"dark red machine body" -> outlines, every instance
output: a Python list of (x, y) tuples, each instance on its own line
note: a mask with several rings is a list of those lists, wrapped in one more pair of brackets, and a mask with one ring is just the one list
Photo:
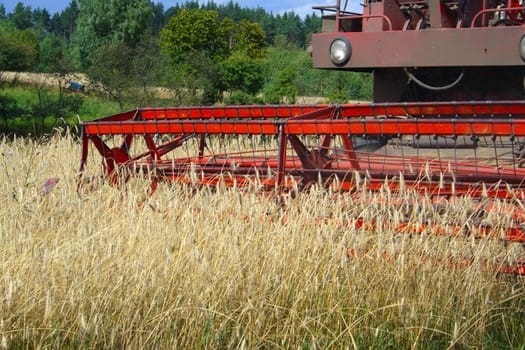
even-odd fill
[[(523, 24), (525, 9), (518, 0), (432, 0), (418, 1), (396, 0), (367, 0), (363, 5), (363, 13), (353, 13), (346, 10), (347, 3), (321, 7), (323, 22), (323, 32), (312, 36), (313, 65), (317, 68), (374, 72), (374, 98), (375, 102), (420, 101), (512, 100), (524, 98), (525, 55), (523, 38), (525, 31)], [(345, 62), (337, 64), (330, 59), (330, 46), (335, 38), (345, 38), (351, 46), (351, 53)]]

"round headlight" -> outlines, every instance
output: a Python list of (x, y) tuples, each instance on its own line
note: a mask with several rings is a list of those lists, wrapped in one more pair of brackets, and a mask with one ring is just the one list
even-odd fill
[(525, 35), (521, 38), (519, 47), (521, 59), (525, 61)]
[(330, 58), (333, 63), (337, 65), (342, 65), (346, 63), (349, 59), (352, 53), (352, 49), (349, 40), (345, 37), (338, 37), (334, 39), (330, 45)]

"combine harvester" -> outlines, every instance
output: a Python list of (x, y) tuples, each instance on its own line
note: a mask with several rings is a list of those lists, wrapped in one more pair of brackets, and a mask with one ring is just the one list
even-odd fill
[[(374, 76), (374, 103), (331, 105), (286, 105), (142, 108), (82, 124), (82, 154), (80, 172), (84, 172), (91, 143), (102, 156), (104, 171), (112, 183), (119, 183), (133, 174), (152, 178), (152, 190), (160, 180), (185, 182), (194, 185), (224, 185), (282, 192), (296, 191), (319, 183), (337, 190), (388, 189), (395, 191), (411, 189), (427, 196), (451, 197), (464, 196), (522, 201), (525, 197), (525, 7), (518, 0), (429, 0), (417, 1), (395, 0), (367, 0), (363, 5), (363, 13), (352, 13), (338, 0), (334, 6), (315, 7), (322, 13), (323, 31), (313, 35), (311, 48), (314, 68), (369, 72)], [(503, 234), (503, 240), (524, 243), (525, 235), (520, 222)], [(519, 264), (502, 270), (525, 275), (525, 266)]]

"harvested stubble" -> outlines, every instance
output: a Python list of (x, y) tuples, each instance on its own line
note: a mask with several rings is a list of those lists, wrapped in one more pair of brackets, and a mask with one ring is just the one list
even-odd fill
[[(146, 181), (132, 181), (119, 190), (94, 177), (77, 192), (78, 143), (70, 137), (54, 137), (44, 143), (21, 139), (0, 142), (1, 170), (0, 328), (1, 346), (11, 348), (367, 348), (520, 347), (525, 339), (524, 280), (516, 276), (498, 275), (486, 262), (495, 256), (512, 258), (513, 249), (491, 240), (399, 235), (392, 228), (403, 218), (418, 222), (469, 224), (468, 208), (477, 205), (466, 199), (448, 204), (445, 213), (427, 204), (399, 206), (400, 202), (412, 203), (414, 198), (394, 198), (390, 193), (336, 195), (315, 189), (286, 201), (284, 209), (276, 201), (255, 192), (242, 192), (236, 189), (197, 189), (180, 185), (161, 185), (150, 199)], [(392, 222), (368, 232), (347, 223), (359, 218)], [(449, 263), (449, 256), (473, 256), (470, 266), (459, 268)], [(42, 185), (51, 177), (59, 177), (61, 181), (46, 194), (38, 194)], [(498, 216), (486, 218), (497, 222)]]

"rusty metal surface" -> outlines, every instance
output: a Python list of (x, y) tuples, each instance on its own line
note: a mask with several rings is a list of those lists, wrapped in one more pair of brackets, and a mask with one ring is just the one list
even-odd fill
[[(450, 67), (463, 66), (525, 66), (519, 52), (519, 42), (525, 31), (521, 26), (510, 27), (471, 28), (449, 29), (432, 29), (416, 31), (355, 32), (339, 33), (324, 33), (314, 34), (312, 40), (312, 48), (313, 66), (317, 68), (336, 68), (371, 69), (385, 67), (431, 67), (446, 66)], [(348, 38), (352, 46), (352, 55), (349, 61), (340, 68), (329, 60), (329, 46), (333, 39), (339, 36), (344, 36)]]
[[(313, 34), (312, 43), (313, 66), (319, 68), (342, 69), (369, 69), (396, 67), (405, 67), (510, 66), (525, 66), (524, 62), (520, 56), (519, 47), (520, 40), (525, 33), (523, 29), (525, 9), (511, 2), (499, 4), (494, 1), (469, 1), (464, 9), (456, 2), (437, 0), (418, 1), (398, 0), (390, 0), (378, 1), (370, 0), (365, 2), (362, 15), (347, 14), (339, 8), (323, 15), (324, 23), (323, 33)], [(348, 62), (341, 66), (334, 65), (329, 58), (329, 45), (336, 36), (345, 36), (352, 44), (352, 54)]]

